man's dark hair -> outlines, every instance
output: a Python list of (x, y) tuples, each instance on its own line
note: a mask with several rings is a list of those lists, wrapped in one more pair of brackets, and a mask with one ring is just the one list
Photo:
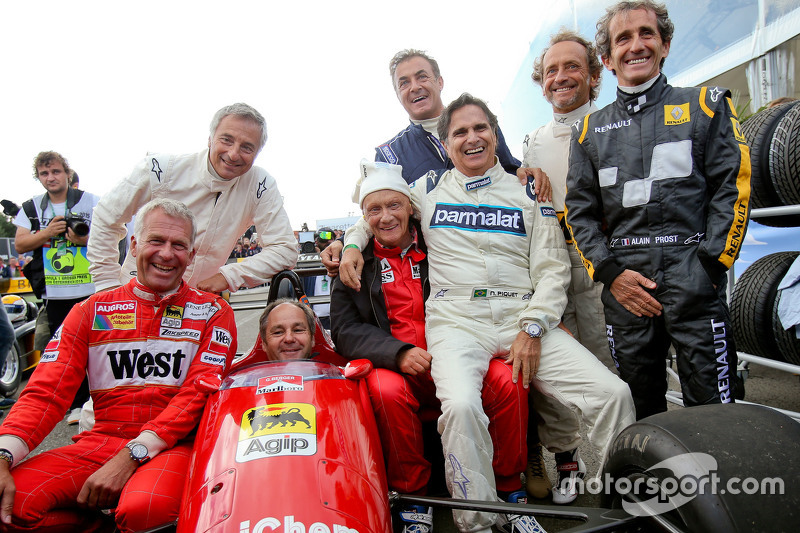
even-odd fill
[(445, 108), (440, 117), (437, 126), (439, 137), (442, 143), (447, 143), (448, 132), (453, 113), (459, 109), (469, 105), (473, 105), (477, 106), (483, 110), (487, 117), (491, 128), (495, 135), (497, 135), (498, 125), (498, 119), (490, 110), (484, 101), (475, 97), (468, 93), (464, 93), (453, 101)]
[(413, 49), (405, 49), (396, 53), (390, 61), (389, 65), (391, 78), (394, 86), (394, 78), (398, 65), (403, 62), (414, 57), (419, 57), (424, 59), (429, 62), (432, 68), (434, 76), (436, 79), (440, 78), (440, 70), (437, 61), (431, 57), (424, 51)]
[(592, 43), (576, 32), (565, 28), (561, 28), (558, 33), (551, 36), (549, 44), (541, 53), (539, 57), (534, 61), (533, 70), (531, 77), (536, 84), (543, 86), (544, 76), (544, 67), (543, 62), (546, 54), (552, 46), (561, 42), (570, 41), (575, 42), (583, 46), (586, 52), (590, 76), (597, 77), (598, 83), (596, 87), (590, 87), (590, 100), (596, 100), (599, 93), (599, 89), (603, 66), (598, 57), (597, 51)]
[[(597, 50), (601, 57), (609, 59), (611, 52), (610, 22), (617, 14), (642, 9), (654, 12), (656, 16), (658, 29), (662, 42), (666, 44), (671, 42), (674, 30), (674, 25), (669, 18), (667, 9), (665, 5), (657, 3), (651, 0), (635, 0), (620, 2), (607, 8), (605, 15), (598, 21), (595, 39)], [(659, 68), (663, 68), (666, 58), (662, 57)]]
[(38, 180), (38, 167), (47, 167), (54, 162), (57, 162), (61, 164), (67, 176), (71, 175), (73, 171), (69, 166), (68, 161), (60, 153), (53, 151), (42, 151), (34, 158), (33, 165), (33, 175), (36, 180)]
[(269, 314), (278, 306), (282, 304), (290, 304), (302, 310), (305, 315), (312, 341), (315, 335), (316, 325), (316, 318), (314, 312), (306, 305), (297, 300), (285, 298), (281, 298), (271, 303), (266, 307), (259, 320), (259, 338), (265, 343), (267, 342), (266, 333), (266, 326)]

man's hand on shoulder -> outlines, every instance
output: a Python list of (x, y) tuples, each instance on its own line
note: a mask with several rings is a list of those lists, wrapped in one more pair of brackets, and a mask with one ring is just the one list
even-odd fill
[(12, 475), (10, 473), (10, 466), (6, 460), (0, 460), (0, 492), (2, 496), (0, 499), (0, 520), (6, 524), (11, 524), (11, 519), (16, 489)]
[(198, 283), (197, 288), (201, 290), (218, 294), (229, 288), (228, 282), (221, 273), (218, 273)]
[(91, 509), (105, 509), (114, 507), (117, 503), (122, 490), (125, 484), (134, 473), (138, 465), (131, 457), (129, 448), (123, 448), (111, 459), (87, 479), (78, 495), (77, 502), (79, 506)]
[(651, 317), (661, 315), (662, 305), (644, 289), (655, 289), (657, 285), (655, 282), (632, 270), (626, 269), (612, 282), (609, 288), (611, 293), (624, 308), (638, 317), (646, 316)]
[(340, 258), (343, 246), (342, 242), (338, 240), (335, 240), (329, 244), (320, 254), (321, 261), (327, 270), (328, 276), (332, 278), (338, 275), (340, 264)]
[(430, 370), (432, 356), (426, 351), (418, 347), (414, 347), (403, 350), (399, 353), (397, 359), (398, 366), (402, 373), (413, 375), (423, 374)]
[(528, 388), (531, 381), (538, 371), (541, 353), (541, 338), (533, 338), (524, 331), (520, 331), (512, 344), (509, 354), (506, 359), (506, 364), (513, 365), (512, 372), (512, 381), (517, 384), (521, 372), (523, 387)]
[(363, 256), (360, 250), (354, 247), (345, 250), (341, 260), (339, 271), (340, 278), (345, 285), (358, 292), (361, 287), (361, 276), (364, 264)]
[(522, 167), (517, 170), (517, 173), (516, 173), (521, 185), (525, 186), (528, 182), (528, 176), (534, 177), (534, 191), (539, 201), (552, 201), (552, 187), (548, 175), (540, 168)]

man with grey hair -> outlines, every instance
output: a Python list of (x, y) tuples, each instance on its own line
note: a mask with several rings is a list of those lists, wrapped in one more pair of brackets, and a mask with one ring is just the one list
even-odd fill
[[(265, 118), (248, 104), (238, 103), (219, 109), (211, 122), (208, 148), (198, 153), (186, 155), (150, 154), (137, 165), (131, 174), (101, 199), (94, 213), (94, 222), (88, 255), (96, 288), (102, 290), (121, 285), (136, 275), (133, 257), (129, 254), (123, 265), (119, 267), (117, 244), (126, 234), (125, 223), (129, 222), (137, 209), (153, 198), (174, 198), (184, 202), (195, 215), (198, 221), (196, 258), (183, 275), (190, 286), (217, 293), (226, 290), (235, 291), (243, 286), (251, 287), (266, 283), (276, 272), (294, 267), (297, 257), (296, 242), (275, 181), (264, 169), (252, 165), (255, 158), (266, 143), (267, 135)], [(237, 263), (225, 264), (229, 253), (240, 236), (254, 223), (261, 242), (262, 251)]]
[[(597, 109), (593, 102), (597, 97), (602, 68), (593, 45), (573, 30), (562, 29), (551, 37), (549, 44), (534, 62), (532, 80), (540, 86), (544, 97), (552, 106), (553, 119), (526, 135), (523, 145), (524, 161), (518, 175), (524, 178), (534, 167), (543, 170), (550, 179), (553, 191), (553, 205), (565, 236), (571, 263), (571, 278), (567, 293), (567, 303), (561, 320), (579, 342), (601, 360), (611, 361), (605, 331), (605, 323), (600, 295), (602, 286), (589, 277), (573, 244), (564, 219), (564, 202), (569, 155), (570, 125)], [(526, 472), (526, 484), (529, 494), (538, 498), (545, 498), (550, 491), (550, 481), (545, 471), (538, 441), (556, 455), (556, 467), (558, 478), (553, 496), (554, 503), (560, 504), (571, 503), (577, 496), (576, 478), (585, 475), (585, 464), (578, 455), (579, 433), (579, 422), (572, 412), (564, 412), (559, 424), (544, 425), (539, 423), (537, 439), (537, 417), (532, 414), (529, 431), (529, 460)], [(535, 408), (538, 399), (534, 393), (532, 400)]]
[[(191, 288), (182, 279), (195, 254), (193, 239), (196, 227), (193, 214), (185, 205), (163, 197), (147, 203), (138, 213), (130, 254), (136, 259), (137, 276), (121, 287), (96, 293), (73, 308), (44, 351), (39, 366), (0, 428), (0, 518), (4, 531), (60, 530), (93, 531), (115, 526), (122, 532), (148, 530), (176, 520), (193, 446), (192, 433), (200, 419), (208, 395), (194, 386), (200, 378), (222, 375), (229, 368), (237, 348), (233, 309), (219, 296)], [(96, 422), (92, 430), (81, 433), (75, 443), (30, 457), (31, 453), (59, 421), (83, 378), (87, 377), (95, 402)]]
[(275, 300), (266, 307), (259, 320), (259, 337), (269, 360), (273, 361), (278, 360), (303, 359), (309, 358), (313, 347), (316, 327), (315, 316), (312, 310), (306, 305), (296, 300), (284, 299)]
[(596, 42), (603, 64), (618, 78), (617, 100), (573, 125), (566, 196), (567, 222), (585, 267), (594, 280), (602, 282), (607, 335), (620, 376), (629, 384), (636, 404), (636, 417), (643, 418), (666, 410), (666, 360), (670, 345), (674, 345), (685, 406), (735, 401), (736, 353), (726, 297), (726, 273), (740, 253), (748, 218), (750, 187), (750, 153), (732, 105), (729, 91), (719, 87), (678, 88), (670, 86), (661, 71), (670, 49), (673, 27), (664, 5), (647, 0), (613, 4), (597, 24)]

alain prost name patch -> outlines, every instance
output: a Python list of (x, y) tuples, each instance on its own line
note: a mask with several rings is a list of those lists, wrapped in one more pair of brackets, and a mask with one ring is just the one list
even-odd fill
[(430, 228), (452, 228), (470, 231), (481, 231), (512, 234), (525, 237), (526, 233), (521, 209), (501, 206), (437, 203), (430, 221)]

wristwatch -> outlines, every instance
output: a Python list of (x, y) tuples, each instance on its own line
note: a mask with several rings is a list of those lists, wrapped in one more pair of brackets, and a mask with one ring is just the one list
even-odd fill
[(543, 334), (543, 328), (534, 322), (529, 324), (525, 327), (523, 331), (528, 334), (532, 338), (541, 338)]
[(144, 444), (136, 442), (129, 442), (126, 446), (129, 450), (131, 459), (135, 461), (140, 465), (145, 463), (150, 460), (148, 448)]

